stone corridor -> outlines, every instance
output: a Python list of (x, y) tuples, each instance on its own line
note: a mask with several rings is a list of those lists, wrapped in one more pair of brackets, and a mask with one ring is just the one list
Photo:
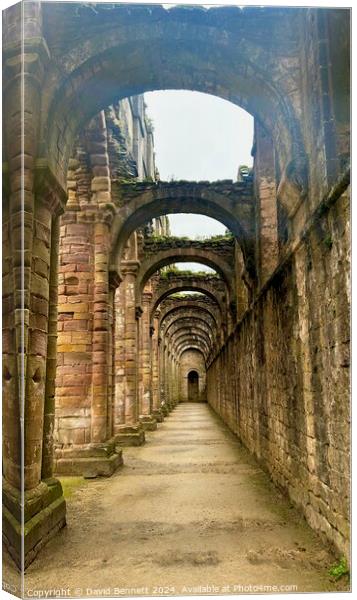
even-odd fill
[[(290, 503), (277, 492), (267, 476), (222, 422), (205, 403), (181, 403), (156, 431), (148, 433), (146, 445), (128, 449), (124, 468), (108, 480), (80, 481), (67, 478), (62, 481), (65, 490), (75, 490), (68, 499), (68, 524), (28, 569), (25, 576), (25, 590), (62, 588), (71, 590), (71, 595), (80, 595), (79, 588), (87, 595), (96, 595), (94, 589), (147, 588), (146, 594), (160, 594), (159, 588), (175, 588), (176, 594), (193, 592), (193, 588), (216, 585), (222, 590), (229, 585), (231, 592), (239, 592), (237, 585), (296, 586), (295, 591), (323, 591), (340, 589), (328, 578), (328, 570), (334, 559)], [(280, 591), (294, 590), (282, 587)]]
[[(179, 587), (187, 576), (187, 585), (253, 583), (298, 585), (301, 591), (329, 588), (327, 568), (333, 557), (347, 566), (350, 556), (350, 187), (349, 10), (340, 8), (236, 7), (64, 2), (22, 2), (4, 11), (3, 62), (4, 159), (3, 174), (3, 547), (18, 567), (17, 592), (25, 569), (27, 585), (99, 585), (124, 584)], [(235, 164), (231, 180), (210, 172), (206, 180), (188, 181), (161, 176), (155, 159), (154, 128), (145, 101), (146, 93), (205, 93), (244, 111), (251, 124), (249, 164)], [(171, 235), (171, 220), (178, 217), (216, 220), (221, 235)], [(181, 153), (191, 157), (191, 131)], [(225, 158), (226, 144), (217, 145), (218, 155)], [(173, 111), (173, 120), (186, 115)]]

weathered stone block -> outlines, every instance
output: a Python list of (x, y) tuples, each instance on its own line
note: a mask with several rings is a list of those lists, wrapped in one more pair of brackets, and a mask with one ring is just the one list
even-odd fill
[(32, 562), (40, 550), (66, 523), (66, 506), (60, 482), (56, 478), (42, 482), (38, 488), (25, 494), (25, 527), (22, 531), (20, 513), (20, 496), (18, 491), (11, 488), (8, 484), (4, 484), (3, 533), (5, 546), (19, 568), (21, 568), (21, 559), (22, 535), (24, 539), (24, 550), (25, 568)]

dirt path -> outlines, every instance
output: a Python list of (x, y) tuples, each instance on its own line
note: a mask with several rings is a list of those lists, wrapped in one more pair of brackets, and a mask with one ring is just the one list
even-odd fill
[(147, 443), (143, 447), (125, 449), (125, 467), (111, 478), (86, 482), (70, 496), (68, 503), (68, 527), (47, 545), (27, 571), (24, 586), (33, 597), (33, 590), (68, 589), (71, 596), (128, 595), (151, 594), (239, 593), (248, 590), (238, 586), (297, 586), (298, 592), (337, 590), (336, 584), (330, 581), (328, 569), (334, 559), (299, 515), (275, 489), (266, 475), (206, 404), (180, 404), (156, 432), (147, 434)]

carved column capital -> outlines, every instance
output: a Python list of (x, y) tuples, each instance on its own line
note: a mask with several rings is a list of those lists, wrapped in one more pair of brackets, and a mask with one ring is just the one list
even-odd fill
[(126, 261), (122, 261), (121, 266), (121, 272), (124, 276), (127, 275), (137, 275), (138, 270), (140, 266), (140, 262), (136, 260), (128, 260)]

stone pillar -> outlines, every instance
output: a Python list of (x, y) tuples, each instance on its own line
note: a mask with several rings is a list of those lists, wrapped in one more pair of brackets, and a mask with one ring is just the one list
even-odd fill
[(51, 240), (55, 243), (52, 228), (63, 208), (65, 194), (48, 168), (46, 161), (38, 161), (38, 135), (40, 123), (41, 89), (48, 59), (48, 51), (42, 35), (41, 3), (26, 3), (9, 7), (4, 14), (3, 70), (4, 158), (7, 163), (8, 192), (6, 196), (7, 204), (4, 210), (6, 235), (4, 241), (4, 330), (3, 362), (4, 376), (3, 418), (3, 476), (3, 536), (5, 545), (19, 568), (23, 569), (30, 563), (47, 540), (65, 525), (65, 504), (60, 483), (51, 477), (50, 464), (46, 470), (46, 480), (41, 480), (48, 343), (50, 302), (51, 256)]
[(108, 263), (110, 232), (110, 224), (105, 218), (101, 219), (98, 214), (94, 229), (95, 252), (94, 261), (95, 268), (94, 273), (93, 322), (93, 370), (91, 414), (91, 443), (104, 443), (108, 436), (107, 431), (108, 390), (109, 378), (108, 368), (109, 350), (109, 275)]
[(114, 305), (115, 321), (114, 326), (115, 330), (114, 349), (114, 383), (115, 387), (114, 394), (113, 425), (114, 436), (120, 432), (120, 427), (125, 425), (125, 349), (124, 345), (125, 323), (125, 287), (123, 281), (115, 291)]
[[(60, 482), (52, 477), (53, 418), (56, 335), (55, 331), (57, 283), (58, 231), (58, 216), (63, 209), (65, 194), (46, 167), (33, 172), (32, 219), (28, 219), (28, 230), (25, 236), (25, 283), (24, 296), (20, 293), (22, 286), (18, 287), (19, 292), (14, 295), (16, 321), (23, 324), (25, 335), (20, 337), (20, 359), (18, 363), (19, 386), (12, 389), (16, 397), (4, 394), (4, 477), (4, 524), (3, 528), (5, 543), (17, 565), (23, 568), (31, 562), (45, 542), (64, 526), (66, 508)], [(21, 271), (20, 251), (15, 254), (14, 275), (15, 282)], [(20, 523), (25, 522), (24, 545), (24, 555), (21, 551), (21, 532)], [(7, 444), (8, 437), (19, 442), (19, 448), (12, 454), (11, 444)], [(23, 438), (19, 432), (20, 422), (15, 423), (13, 418), (19, 418), (23, 409)], [(15, 405), (20, 406), (20, 414), (12, 410)], [(21, 466), (21, 445), (23, 449), (23, 472)], [(23, 388), (21, 382), (21, 371), (25, 376)], [(7, 352), (5, 344), (4, 351), (6, 357)]]
[(140, 413), (139, 419), (145, 430), (155, 430), (157, 427), (157, 422), (152, 412), (153, 408), (152, 396), (151, 361), (151, 347), (150, 324), (150, 314), (152, 295), (152, 291), (144, 291), (142, 297), (142, 315), (140, 320), (141, 330), (141, 343), (140, 348), (141, 350), (139, 359), (140, 363), (141, 387), (140, 391), (141, 395), (139, 399)]
[(115, 328), (115, 299), (116, 289), (118, 288), (120, 281), (119, 275), (115, 272), (111, 271), (109, 274), (109, 331), (108, 366), (109, 375), (108, 392), (107, 428), (110, 439), (114, 434), (114, 417), (115, 395), (115, 337), (116, 333)]
[(168, 388), (167, 401), (170, 412), (174, 408), (175, 404), (174, 399), (174, 385), (173, 366), (172, 349), (170, 346), (167, 350), (167, 378)]
[(106, 476), (110, 475), (123, 463), (121, 450), (116, 448), (115, 440), (112, 436), (112, 417), (109, 413), (112, 407), (111, 388), (112, 369), (111, 371), (113, 323), (111, 318), (114, 290), (120, 281), (110, 278), (109, 268), (110, 230), (113, 212), (99, 206), (94, 227), (94, 281), (93, 304), (93, 340), (91, 417), (91, 436), (90, 447), (86, 452), (86, 465), (84, 473), (86, 477)]
[(171, 354), (170, 350), (167, 346), (166, 348), (165, 361), (165, 367), (166, 389), (166, 403), (170, 411), (171, 411), (172, 407), (172, 383), (171, 360)]
[(179, 371), (178, 362), (175, 356), (174, 361), (174, 373), (175, 391), (174, 389), (175, 397), (175, 404), (176, 406), (179, 402), (179, 394), (180, 396), (179, 389)]
[(52, 219), (51, 246), (49, 290), (49, 310), (48, 331), (47, 354), (46, 378), (44, 416), (43, 439), (42, 464), (42, 479), (46, 479), (51, 478), (53, 474), (54, 458), (54, 437), (55, 415), (55, 385), (57, 361), (57, 324), (58, 312), (57, 308), (58, 302), (58, 271), (60, 227), (60, 217)]
[(177, 401), (177, 385), (175, 367), (175, 357), (173, 351), (171, 353), (171, 361), (170, 359), (171, 367), (171, 405), (172, 409), (176, 407)]
[(155, 312), (153, 321), (153, 325), (150, 329), (151, 339), (152, 371), (152, 390), (153, 410), (153, 414), (158, 422), (162, 422), (166, 413), (164, 412), (160, 395), (160, 374), (161, 370), (160, 351), (160, 347), (161, 343), (159, 337), (158, 324), (159, 316), (159, 312)]
[(125, 361), (124, 365), (125, 379), (125, 424), (120, 426), (115, 437), (117, 445), (141, 445), (145, 440), (144, 430), (139, 421), (138, 398), (138, 371), (137, 367), (138, 363), (137, 315), (136, 311), (135, 296), (135, 288), (136, 276), (139, 265), (139, 262), (135, 260), (129, 260), (122, 263), (121, 270), (124, 278), (125, 308), (124, 337)]
[(68, 201), (65, 213), (61, 219), (59, 255), (58, 338), (57, 352), (55, 430), (55, 471), (60, 474), (71, 474), (72, 464), (78, 450), (86, 444), (90, 443), (90, 420), (92, 377), (93, 286), (94, 274), (93, 224), (95, 207), (88, 208), (89, 201), (86, 193), (84, 177), (78, 164), (71, 160), (68, 176)]
[(111, 408), (112, 404), (111, 365), (113, 325), (111, 318), (114, 288), (119, 282), (109, 277), (108, 260), (112, 212), (104, 208), (83, 203), (83, 211), (72, 197), (69, 207), (63, 218), (63, 239), (61, 247), (61, 293), (59, 307), (59, 356), (57, 374), (57, 396), (56, 419), (57, 423), (56, 472), (63, 475), (82, 475), (86, 477), (109, 476), (123, 463), (121, 449), (116, 449), (113, 437)]
[(160, 388), (161, 408), (165, 416), (169, 415), (168, 393), (168, 389), (167, 385), (168, 379), (168, 370), (167, 353), (167, 349), (165, 344), (165, 340), (163, 339), (160, 344), (158, 354), (160, 358), (159, 383)]

